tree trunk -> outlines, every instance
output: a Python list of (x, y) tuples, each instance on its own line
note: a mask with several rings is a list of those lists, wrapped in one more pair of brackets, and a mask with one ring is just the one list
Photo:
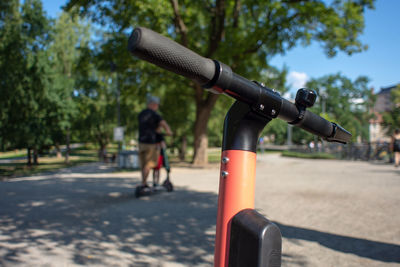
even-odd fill
[(33, 163), (34, 165), (38, 165), (39, 164), (38, 159), (39, 155), (38, 157), (38, 152), (37, 148), (34, 148), (33, 151)]
[(194, 146), (194, 153), (192, 163), (195, 166), (203, 166), (207, 164), (208, 162), (208, 157), (207, 150), (208, 146), (207, 127), (207, 121), (196, 121), (195, 127), (194, 138), (195, 139)]
[(100, 161), (104, 161), (104, 163), (107, 159), (106, 157), (107, 155), (107, 149), (106, 151), (107, 144), (102, 142), (103, 141), (99, 141), (99, 145), (100, 147), (98, 153), (99, 159)]
[(27, 160), (27, 165), (30, 166), (32, 165), (32, 161), (31, 148), (28, 147), (27, 150), (27, 158), (28, 162)]
[(218, 95), (211, 93), (207, 93), (207, 96), (205, 100), (203, 100), (196, 96), (196, 118), (194, 128), (194, 152), (193, 157), (192, 164), (196, 166), (205, 166), (208, 162), (208, 156), (207, 152), (208, 144), (207, 127), (211, 112), (216, 102)]
[(107, 154), (106, 145), (105, 145), (103, 146), (102, 146), (101, 150), (102, 156), (102, 160), (105, 162), (109, 161), (107, 159)]
[[(211, 111), (219, 95), (208, 93), (204, 94), (204, 89), (198, 84), (194, 84), (196, 107), (196, 119), (194, 129), (194, 151), (192, 164), (200, 166), (208, 164), (207, 146), (208, 148), (207, 126)], [(210, 24), (211, 30), (208, 49), (205, 55), (206, 57), (211, 58), (218, 48), (219, 44), (223, 38), (225, 26), (225, 15), (226, 3), (222, 0), (217, 0), (211, 16), (211, 20)], [(178, 0), (170, 0), (174, 15), (175, 28), (178, 34), (181, 38), (181, 44), (186, 47), (189, 45), (188, 30), (180, 13), (180, 8)], [(235, 3), (235, 8), (240, 8), (237, 3)]]
[(65, 163), (67, 163), (68, 165), (69, 161), (70, 147), (70, 130), (68, 127), (66, 134), (66, 146), (65, 159)]
[(187, 146), (187, 137), (185, 136), (183, 136), (181, 141), (181, 145), (179, 149), (179, 157), (180, 161), (184, 161), (186, 156)]
[(59, 143), (56, 143), (55, 146), (56, 151), (56, 155), (57, 159), (59, 159), (63, 156), (62, 155)]

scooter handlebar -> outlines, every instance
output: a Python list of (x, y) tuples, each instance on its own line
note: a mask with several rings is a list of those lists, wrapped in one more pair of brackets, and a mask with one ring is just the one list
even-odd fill
[[(254, 104), (260, 100), (260, 94), (266, 93), (259, 86), (248, 80), (231, 72), (229, 67), (219, 62), (201, 56), (196, 53), (172, 40), (144, 27), (138, 27), (132, 33), (129, 39), (128, 48), (131, 53), (137, 57), (170, 71), (196, 81), (204, 87), (217, 87), (219, 92), (223, 92), (239, 100), (244, 100), (250, 104)], [(330, 122), (319, 116), (306, 110), (299, 119), (300, 112), (294, 104), (274, 94), (268, 94), (268, 96), (263, 98), (268, 104), (272, 104), (279, 106), (279, 117), (284, 120), (321, 137), (329, 141), (347, 143), (351, 138), (351, 134), (337, 124)]]
[(330, 122), (319, 116), (311, 112), (306, 111), (303, 119), (300, 123), (295, 125), (311, 133), (322, 137), (326, 140), (330, 142), (348, 143), (351, 139), (352, 135), (347, 131), (343, 128), (335, 123)]
[(335, 123), (329, 121), (307, 110), (306, 109), (301, 120), (297, 120), (299, 113), (298, 109), (295, 104), (285, 99), (283, 99), (280, 111), (278, 117), (281, 119), (286, 121), (311, 133), (319, 136), (330, 142), (348, 143), (351, 139), (352, 135), (347, 131), (343, 128)]
[(332, 142), (337, 142), (345, 144), (349, 142), (350, 141), (352, 136), (350, 132), (349, 132), (339, 125), (335, 123), (332, 123), (334, 128), (334, 132), (331, 136), (331, 137), (326, 138), (327, 141)]
[(139, 58), (147, 61), (167, 70), (196, 81), (200, 84), (203, 85), (207, 84), (214, 77), (215, 71), (215, 63), (210, 59), (203, 57), (183, 46), (170, 39), (163, 36), (149, 29), (141, 27), (137, 27), (132, 33), (129, 39), (128, 48), (131, 53)]

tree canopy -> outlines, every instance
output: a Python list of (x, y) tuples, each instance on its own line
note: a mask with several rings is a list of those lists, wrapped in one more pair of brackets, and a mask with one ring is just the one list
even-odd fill
[[(142, 1), (92, 0), (67, 2), (64, 12), (55, 20), (48, 18), (43, 10), (41, 0), (12, 1), (0, 2), (0, 80), (2, 97), (0, 101), (0, 149), (27, 148), (35, 155), (53, 145), (68, 144), (69, 140), (83, 142), (96, 142), (103, 151), (110, 141), (113, 128), (118, 125), (124, 126), (127, 138), (136, 139), (137, 125), (137, 115), (145, 106), (147, 96), (151, 94), (161, 97), (161, 112), (176, 133), (171, 143), (184, 153), (187, 142), (194, 147), (193, 164), (202, 164), (208, 161), (206, 150), (209, 143), (217, 146), (221, 144), (223, 117), (234, 100), (204, 91), (199, 84), (155, 67), (142, 61), (132, 58), (127, 49), (127, 41), (132, 29), (139, 25), (150, 28), (174, 40), (204, 56), (222, 61), (232, 67), (233, 71), (249, 79), (258, 81), (283, 93), (287, 91), (286, 80), (287, 68), (278, 69), (270, 65), (270, 59), (278, 54), (282, 54), (296, 46), (319, 42), (328, 57), (333, 57), (339, 51), (350, 54), (361, 52), (368, 47), (358, 39), (364, 28), (364, 11), (374, 7), (374, 0), (323, 1), (319, 0), (264, 0), (260, 1), (246, 0), (178, 1), (146, 0)], [(370, 92), (367, 88), (368, 80), (365, 76), (352, 81), (340, 73), (312, 80), (307, 84), (321, 95), (325, 92), (329, 97), (316, 104), (314, 111), (330, 118), (350, 129), (361, 140), (366, 140), (368, 133), (364, 123), (370, 106)], [(274, 134), (278, 143), (283, 143), (286, 137), (286, 124), (275, 119), (264, 132)], [(302, 131), (294, 130), (295, 143), (311, 137)]]
[(52, 125), (49, 115), (52, 104), (49, 75), (50, 69), (47, 47), (51, 38), (50, 29), (50, 22), (46, 17), (42, 9), (41, 1), (35, 0), (27, 0), (21, 7), (18, 0), (5, 2), (1, 13), (0, 32), (0, 61), (1, 99), (0, 124), (2, 149), (14, 147), (34, 149), (36, 156), (38, 149), (51, 143), (50, 134)]
[(360, 76), (353, 81), (340, 73), (337, 74), (332, 74), (316, 79), (310, 80), (306, 85), (307, 87), (315, 89), (319, 96), (318, 102), (312, 110), (326, 118), (339, 124), (352, 133), (353, 137), (353, 141), (368, 141), (369, 139), (368, 122), (372, 115), (372, 108), (374, 104), (374, 98), (371, 90), (368, 86), (369, 79), (364, 76)]
[(1, 91), (2, 97), (0, 101), (1, 109), (0, 113), (1, 149), (20, 148), (28, 148), (28, 153), (33, 150), (36, 164), (39, 152), (55, 144), (65, 143), (66, 130), (70, 128), (72, 117), (76, 112), (75, 104), (72, 99), (75, 85), (76, 62), (80, 56), (79, 48), (89, 37), (83, 38), (83, 27), (79, 24), (77, 16), (73, 19), (70, 14), (64, 13), (55, 21), (48, 18), (43, 10), (41, 0), (25, 0), (22, 5), (16, 0), (2, 4), (0, 27), (0, 67)]
[[(328, 1), (316, 0), (255, 1), (249, 0), (180, 1), (176, 0), (164, 1), (160, 0), (132, 1), (103, 0), (91, 1), (70, 1), (66, 4), (67, 9), (75, 7), (84, 15), (89, 17), (96, 23), (100, 24), (108, 34), (102, 50), (104, 57), (111, 57), (118, 67), (118, 72), (122, 86), (127, 91), (125, 96), (142, 98), (145, 94), (150, 92), (163, 97), (163, 104), (169, 106), (172, 100), (169, 96), (173, 93), (181, 98), (186, 114), (193, 112), (191, 107), (185, 103), (191, 103), (195, 106), (194, 118), (179, 123), (177, 132), (187, 135), (188, 123), (192, 124), (194, 149), (193, 164), (204, 164), (207, 160), (206, 150), (208, 142), (207, 128), (216, 125), (210, 121), (212, 112), (219, 96), (206, 92), (197, 84), (130, 58), (126, 50), (126, 40), (133, 27), (140, 25), (150, 28), (179, 42), (189, 48), (204, 56), (217, 59), (231, 66), (234, 71), (247, 78), (270, 84), (270, 77), (262, 75), (273, 70), (268, 61), (275, 55), (284, 53), (297, 45), (307, 45), (314, 41), (320, 42), (327, 56), (332, 57), (340, 50), (350, 55), (368, 48), (358, 39), (364, 28), (364, 13), (366, 8), (373, 8), (373, 0)], [(283, 80), (276, 89), (285, 90)]]

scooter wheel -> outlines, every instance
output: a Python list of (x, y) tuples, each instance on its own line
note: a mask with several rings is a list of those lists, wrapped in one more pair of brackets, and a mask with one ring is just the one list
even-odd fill
[(138, 198), (141, 196), (142, 187), (141, 186), (137, 186), (135, 192), (135, 197)]
[(168, 192), (172, 192), (173, 190), (173, 184), (171, 183), (167, 183), (165, 187), (166, 187), (167, 191)]

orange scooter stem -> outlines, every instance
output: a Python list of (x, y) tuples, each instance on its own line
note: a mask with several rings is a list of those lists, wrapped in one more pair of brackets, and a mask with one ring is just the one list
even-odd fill
[(219, 190), (216, 239), (214, 261), (214, 267), (223, 267), (228, 266), (229, 252), (230, 226), (232, 218), (239, 212), (244, 209), (250, 208), (254, 208), (255, 175), (256, 161), (256, 153), (250, 151), (236, 150), (227, 150), (222, 152), (221, 161), (221, 166)]
[(221, 161), (221, 167), (219, 189), (218, 206), (214, 262), (214, 267), (224, 267), (229, 265), (229, 250), (231, 234), (231, 228), (232, 218), (241, 211), (245, 209), (254, 209), (255, 182), (256, 154), (257, 141), (260, 133), (270, 119), (256, 115), (250, 106), (244, 103), (237, 101), (232, 106), (225, 117)]

